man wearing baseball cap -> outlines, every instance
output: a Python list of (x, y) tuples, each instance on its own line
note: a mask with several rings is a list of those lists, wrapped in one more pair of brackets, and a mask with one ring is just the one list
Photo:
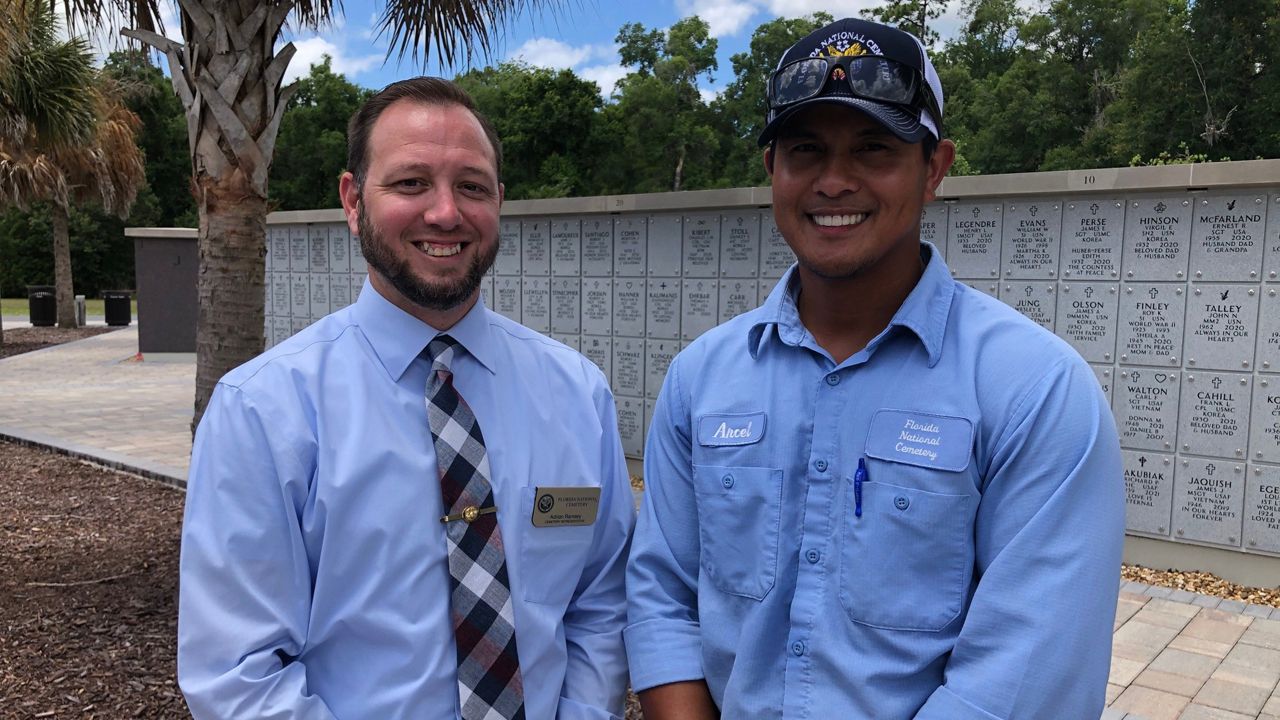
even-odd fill
[(920, 241), (920, 217), (954, 159), (955, 145), (943, 137), (943, 89), (921, 43), (905, 31), (848, 18), (811, 34), (785, 52), (768, 84), (768, 123), (759, 140), (772, 181), (775, 221), (798, 260), (761, 306), (700, 337), (672, 363), (655, 410), (645, 453), (646, 489), (628, 568), (629, 625), (625, 633), (632, 680), (650, 719), (854, 718), (952, 720), (1096, 720), (1104, 706), (1124, 523), (1123, 473), (1114, 422), (1093, 372), (1067, 344), (1006, 306), (953, 280), (936, 247)]

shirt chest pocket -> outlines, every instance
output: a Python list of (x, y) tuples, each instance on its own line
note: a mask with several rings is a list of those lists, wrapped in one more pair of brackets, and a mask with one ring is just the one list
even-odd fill
[(781, 469), (704, 465), (694, 464), (694, 483), (698, 514), (700, 545), (700, 565), (713, 587), (725, 593), (762, 600), (774, 586), (778, 562), (779, 527), (783, 473)]
[(522, 523), (520, 555), (524, 589), (522, 595), (527, 602), (566, 607), (578, 585), (594, 538), (595, 525), (540, 527), (532, 526), (535, 487), (521, 488), (521, 511)]
[[(841, 525), (840, 601), (852, 622), (886, 629), (939, 632), (961, 614), (973, 571), (973, 526), (976, 509), (976, 496), (919, 490), (910, 474), (942, 472), (889, 463), (877, 463), (870, 473), (878, 479), (861, 483), (860, 491), (854, 478), (846, 478), (844, 491), (846, 499)], [(943, 473), (959, 483), (965, 477), (959, 473)]]

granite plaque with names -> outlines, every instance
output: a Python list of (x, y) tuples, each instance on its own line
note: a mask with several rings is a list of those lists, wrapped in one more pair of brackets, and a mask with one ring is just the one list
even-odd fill
[(351, 302), (354, 303), (358, 300), (367, 278), (367, 274), (363, 272), (359, 274), (352, 274), (350, 279), (351, 295)]
[(1246, 371), (1251, 369), (1254, 353), (1255, 329), (1258, 325), (1259, 299), (1256, 288), (1237, 285), (1195, 285), (1188, 296), (1184, 350), (1186, 368)]
[(1184, 373), (1181, 408), (1179, 417), (1178, 444), (1180, 450), (1194, 454), (1244, 460), (1248, 439), (1248, 423), (1252, 391), (1251, 387), (1252, 375), (1217, 373), (1188, 370)]
[(647, 281), (641, 278), (619, 277), (614, 281), (613, 318), (613, 332), (614, 336), (643, 337), (645, 333), (647, 289)]
[(647, 273), (647, 251), (648, 217), (628, 217), (614, 219), (614, 274), (618, 276), (635, 277), (644, 277)]
[(545, 277), (524, 277), (522, 286), (521, 323), (536, 331), (544, 333), (550, 332), (550, 279)]
[(681, 300), (680, 283), (679, 279), (663, 278), (653, 278), (648, 282), (647, 291), (646, 322), (646, 337), (675, 340), (679, 338), (679, 329), (681, 317)]
[(558, 277), (552, 279), (552, 332), (573, 335), (581, 333), (581, 279), (576, 277)]
[(597, 217), (582, 220), (582, 275), (589, 277), (611, 277), (613, 273), (613, 220), (608, 217)]
[(1272, 195), (1268, 216), (1265, 236), (1264, 265), (1263, 279), (1272, 282), (1280, 280), (1280, 194)]
[(660, 391), (672, 360), (682, 350), (682, 344), (674, 341), (658, 340), (648, 340), (646, 344), (645, 375), (645, 398), (656, 399)]
[(645, 411), (644, 418), (644, 427), (646, 435), (648, 430), (652, 425), (652, 421), (655, 413), (656, 405), (656, 399), (646, 399), (644, 402)]
[(561, 334), (559, 335), (553, 335), (553, 338), (578, 352), (581, 352), (581, 336), (576, 334)]
[(611, 335), (613, 331), (612, 327), (614, 291), (612, 278), (581, 278), (582, 332), (588, 335)]
[(760, 243), (760, 214), (756, 212), (737, 212), (720, 215), (720, 277), (741, 278), (754, 278), (758, 276)]
[(583, 334), (582, 339), (582, 354), (594, 363), (608, 379), (612, 376), (612, 338), (608, 336), (600, 336)]
[(683, 248), (682, 265), (684, 277), (707, 278), (717, 277), (719, 273), (720, 219), (719, 214), (698, 214), (684, 217), (683, 228)]
[(795, 261), (795, 256), (778, 229), (775, 222), (774, 213), (770, 210), (761, 213), (761, 240), (760, 265), (760, 278), (779, 279)]
[(290, 297), (290, 273), (278, 271), (271, 274), (271, 314), (277, 317), (290, 317), (292, 313)]
[(1063, 210), (1062, 228), (1061, 273), (1064, 280), (1078, 280), (1091, 279), (1114, 280), (1119, 278), (1125, 210), (1123, 201), (1116, 199), (1099, 199), (1067, 202)]
[(767, 300), (776, 287), (781, 282), (781, 278), (762, 278), (759, 282), (759, 286), (757, 306), (763, 305)]
[(997, 278), (1000, 270), (1000, 264), (1003, 206), (999, 203), (955, 204), (949, 211), (946, 260), (955, 277), (972, 279)]
[(291, 272), (290, 276), (291, 316), (296, 319), (301, 318), (309, 319), (311, 314), (310, 297), (309, 274), (302, 272)]
[(1246, 549), (1280, 554), (1280, 467), (1252, 465), (1247, 472), (1243, 527), (1243, 545)]
[(616, 396), (615, 400), (617, 411), (617, 418), (622, 447), (625, 456), (637, 459), (641, 457), (644, 443), (643, 411), (643, 400), (639, 398)]
[(351, 304), (350, 289), (350, 276), (345, 273), (331, 273), (329, 277), (329, 288), (330, 306), (332, 312), (348, 306)]
[(294, 317), (290, 319), (291, 327), (290, 335), (294, 335), (303, 330), (310, 325), (312, 321), (306, 317)]
[(273, 334), (272, 340), (274, 344), (278, 344), (288, 339), (293, 333), (291, 317), (275, 317), (271, 319)]
[(1001, 287), (999, 296), (1001, 300), (1049, 331), (1054, 332), (1057, 305), (1055, 282), (1021, 281), (1016, 283), (1006, 282)]
[(310, 264), (309, 245), (307, 231), (307, 226), (303, 225), (288, 226), (290, 249), (290, 266), (293, 272), (305, 272), (310, 270)]
[(1093, 283), (1062, 283), (1058, 297), (1057, 321), (1056, 332), (1071, 344), (1074, 349), (1088, 362), (1114, 362), (1119, 298), (1118, 285), (1097, 282)]
[(521, 322), (522, 288), (522, 278), (510, 276), (497, 276), (495, 280), (493, 309), (500, 314), (516, 322)]
[[(363, 254), (360, 241), (358, 237), (352, 235), (348, 232), (351, 242), (350, 246), (351, 266), (351, 271), (353, 275), (364, 276), (368, 271), (367, 261)], [(363, 279), (361, 276), (361, 283)], [(355, 296), (353, 293), (353, 300)]]
[(1179, 374), (1170, 372), (1143, 368), (1128, 369), (1121, 367), (1114, 391), (1114, 410), (1122, 448), (1173, 452), (1175, 448), (1179, 400)]
[(1008, 203), (1005, 208), (1002, 225), (1002, 245), (1001, 252), (1003, 275), (1006, 279), (1030, 279), (1046, 280), (1057, 278), (1061, 239), (1062, 217), (1062, 202), (1042, 200), (1021, 200)]
[(323, 224), (312, 224), (307, 227), (309, 251), (309, 271), (313, 273), (330, 273), (330, 252), (328, 227)]
[(682, 266), (682, 217), (678, 215), (650, 215), (648, 239), (648, 276), (653, 277), (680, 278)]
[(967, 280), (963, 283), (974, 290), (981, 292), (994, 298), (999, 298), (999, 291), (1000, 285), (997, 281)]
[(1175, 456), (1147, 451), (1121, 450), (1126, 490), (1126, 530), (1162, 536), (1169, 536), (1175, 471)]
[(642, 397), (644, 393), (645, 341), (641, 339), (614, 337), (612, 345), (612, 389), (615, 394)]
[(1124, 279), (1136, 281), (1181, 281), (1187, 279), (1192, 220), (1192, 201), (1186, 198), (1165, 197), (1161, 198), (1142, 198), (1129, 200), (1125, 220), (1123, 256)]
[(720, 281), (718, 292), (718, 304), (717, 323), (722, 323), (745, 312), (758, 307), (758, 283), (754, 280), (728, 279)]
[[(272, 269), (278, 272), (290, 270), (290, 248), (288, 228), (281, 226), (272, 226), (269, 231), (271, 244), (270, 255), (274, 257)], [(305, 266), (298, 269), (305, 270)]]
[(686, 277), (682, 282), (682, 300), (681, 339), (692, 340), (715, 326), (718, 319), (718, 281), (714, 279), (692, 278)]
[(1274, 285), (1263, 285), (1260, 290), (1260, 319), (1257, 338), (1255, 367), (1265, 372), (1280, 372), (1280, 288)]
[(1115, 371), (1114, 367), (1107, 365), (1103, 366), (1095, 365), (1091, 365), (1098, 382), (1102, 389), (1109, 405), (1113, 402), (1113, 394)]
[(1220, 459), (1183, 458), (1178, 462), (1175, 483), (1172, 521), (1176, 538), (1236, 547), (1240, 546), (1246, 480), (1244, 464)]
[(315, 273), (310, 275), (310, 315), (313, 320), (318, 320), (331, 312), (330, 297), (330, 277), (328, 273)]
[(496, 282), (495, 277), (491, 271), (482, 278), (480, 288), (481, 294), (481, 298), (486, 307), (490, 309), (495, 309), (495, 294)]
[(517, 276), (521, 274), (521, 223), (517, 220), (507, 220), (500, 223), (499, 234), (499, 246), (493, 269), (495, 275)]
[(1280, 376), (1258, 375), (1255, 381), (1255, 390), (1252, 401), (1252, 413), (1250, 425), (1249, 459), (1280, 463)]
[(526, 277), (533, 276), (545, 276), (550, 274), (551, 264), (550, 235), (550, 221), (543, 219), (531, 219), (522, 222), (521, 227), (522, 275)]
[(351, 239), (348, 227), (343, 223), (329, 224), (330, 260), (330, 271), (336, 273), (349, 273), (351, 268), (350, 247)]
[(922, 211), (920, 227), (920, 239), (931, 244), (937, 249), (945, 263), (947, 246), (946, 237), (948, 214), (948, 205), (943, 202), (933, 202), (925, 205)]
[(568, 277), (578, 277), (581, 273), (581, 254), (582, 250), (581, 223), (578, 219), (568, 220), (558, 219), (550, 222), (552, 237), (552, 257), (551, 270), (553, 276)]
[(1187, 300), (1184, 286), (1167, 284), (1124, 284), (1119, 301), (1120, 315), (1117, 353), (1122, 363), (1173, 367), (1179, 365), (1183, 341), (1183, 322)]
[(1256, 281), (1260, 279), (1263, 251), (1265, 243), (1266, 196), (1258, 193), (1201, 198), (1194, 204), (1192, 239), (1190, 250), (1190, 270), (1192, 279), (1216, 281)]

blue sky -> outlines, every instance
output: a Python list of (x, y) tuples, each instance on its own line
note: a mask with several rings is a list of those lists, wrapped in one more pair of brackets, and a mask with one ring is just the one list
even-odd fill
[[(748, 49), (751, 34), (757, 26), (782, 15), (796, 17), (822, 10), (838, 17), (856, 15), (864, 8), (881, 4), (874, 0), (569, 0), (564, 10), (522, 16), (503, 31), (491, 62), (520, 58), (531, 65), (572, 69), (580, 76), (597, 82), (607, 97), (615, 81), (627, 73), (619, 64), (614, 38), (625, 22), (639, 22), (650, 28), (666, 28), (679, 19), (695, 14), (707, 20), (718, 43), (719, 70), (715, 74), (715, 82), (704, 85), (704, 95), (714, 94), (732, 80), (731, 55)], [(333, 69), (359, 85), (375, 88), (424, 71), (409, 58), (399, 63), (394, 57), (385, 60), (387, 39), (375, 37), (376, 17), (383, 4), (377, 0), (346, 0), (344, 17), (338, 24), (319, 33), (305, 32), (290, 36), (298, 51), (289, 69), (288, 80), (302, 75), (326, 53), (333, 58)], [(936, 27), (946, 38), (958, 27), (959, 0), (950, 0)], [(443, 69), (432, 63), (424, 72), (452, 76), (466, 67)]]

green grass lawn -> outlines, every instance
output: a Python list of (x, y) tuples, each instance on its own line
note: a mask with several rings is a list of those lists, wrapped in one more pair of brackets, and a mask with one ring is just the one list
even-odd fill
[[(28, 301), (26, 297), (19, 298), (0, 298), (0, 316), (7, 317), (26, 317), (28, 313)], [(104, 300), (99, 298), (86, 298), (86, 316), (91, 317), (104, 317)], [(131, 314), (136, 320), (137, 314), (137, 300), (131, 300)]]

